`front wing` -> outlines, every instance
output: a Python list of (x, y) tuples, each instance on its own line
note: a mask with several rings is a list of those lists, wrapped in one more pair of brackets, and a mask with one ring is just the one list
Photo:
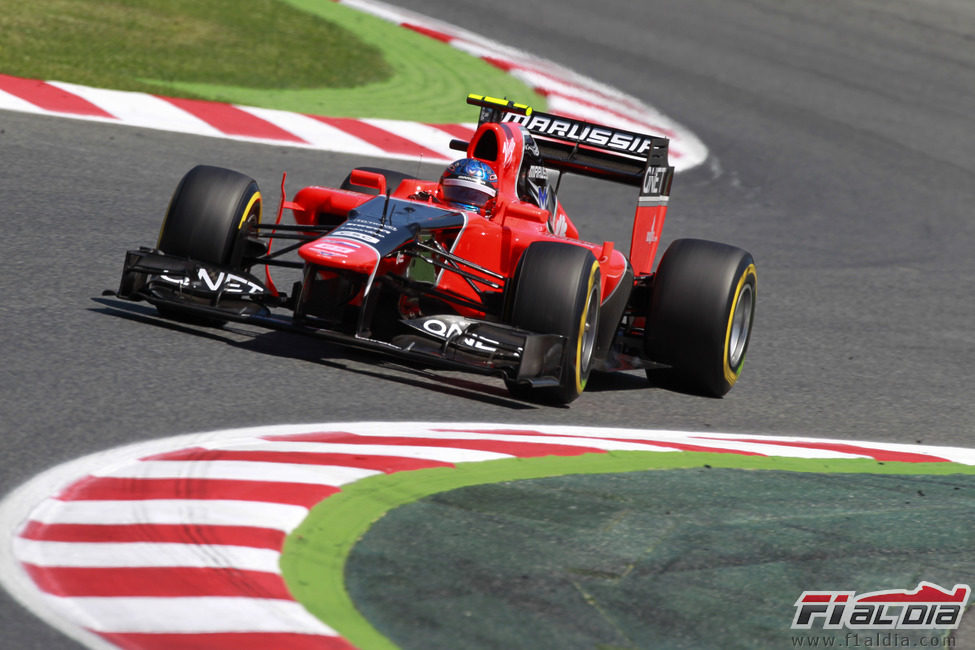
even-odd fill
[(193, 317), (203, 322), (235, 321), (311, 336), (353, 348), (383, 353), (402, 360), (482, 374), (500, 375), (511, 381), (537, 387), (558, 385), (566, 338), (558, 335), (533, 333), (504, 324), (466, 318), (451, 314), (402, 320), (412, 331), (387, 341), (331, 329), (316, 318), (293, 318), (294, 302), (288, 296), (271, 291), (256, 277), (246, 273), (164, 254), (152, 249), (143, 248), (127, 252), (119, 288), (113, 294), (122, 299), (148, 302), (163, 311)]

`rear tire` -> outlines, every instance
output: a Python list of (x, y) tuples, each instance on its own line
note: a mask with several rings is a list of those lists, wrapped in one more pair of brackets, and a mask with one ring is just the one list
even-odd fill
[(512, 282), (514, 289), (510, 297), (508, 319), (511, 324), (537, 333), (561, 335), (567, 337), (562, 357), (562, 368), (558, 386), (532, 389), (512, 381), (506, 382), (510, 392), (518, 397), (562, 404), (566, 404), (577, 398), (585, 388), (591, 370), (596, 341), (600, 303), (600, 266), (591, 251), (583, 247), (555, 242), (535, 242), (526, 249), (519, 262)]
[(652, 360), (671, 365), (678, 376), (694, 391), (716, 397), (724, 396), (736, 382), (741, 372), (750, 337), (756, 298), (756, 271), (752, 255), (739, 248), (706, 240), (682, 239), (672, 242), (662, 258), (655, 277), (645, 332), (645, 352)]

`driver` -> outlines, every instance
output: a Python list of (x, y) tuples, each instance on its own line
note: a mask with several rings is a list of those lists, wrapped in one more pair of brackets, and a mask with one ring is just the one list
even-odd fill
[(485, 206), (497, 196), (498, 178), (493, 169), (485, 162), (471, 158), (464, 158), (453, 162), (445, 169), (440, 180), (440, 192), (444, 201), (466, 210), (481, 213), (485, 213)]

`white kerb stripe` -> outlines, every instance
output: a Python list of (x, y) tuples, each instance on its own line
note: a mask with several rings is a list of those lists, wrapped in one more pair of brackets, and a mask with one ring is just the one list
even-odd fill
[(103, 633), (176, 633), (187, 634), (200, 633), (281, 632), (338, 636), (334, 630), (308, 612), (298, 602), (275, 599), (262, 599), (238, 597), (196, 597), (184, 598), (144, 597), (94, 597), (66, 598), (47, 596), (48, 602), (77, 625)]
[(280, 551), (271, 549), (226, 545), (212, 545), (202, 546), (189, 543), (117, 542), (53, 542), (13, 538), (14, 553), (19, 561), (45, 567), (125, 568), (152, 567), (228, 568), (279, 574)]
[(139, 524), (227, 525), (261, 527), (289, 532), (307, 516), (308, 509), (295, 505), (233, 500), (191, 500), (185, 499), (138, 501), (63, 501), (48, 499), (30, 514), (30, 519), (43, 523), (120, 525)]
[(110, 468), (95, 475), (119, 478), (168, 478), (244, 480), (339, 486), (380, 473), (375, 470), (341, 466), (268, 462), (260, 461), (177, 461), (153, 460), (137, 462)]
[(340, 3), (391, 22), (398, 24), (404, 21), (404, 12), (397, 10), (391, 6), (374, 2), (362, 2), (355, 0), (339, 0)]
[[(376, 118), (362, 119), (362, 121), (378, 128), (388, 131), (438, 153), (446, 159), (451, 160), (461, 156), (462, 152), (455, 151), (448, 146), (454, 136), (439, 128), (416, 122)], [(472, 129), (477, 125), (471, 125)]]
[[(511, 458), (512, 454), (444, 447), (434, 447), (403, 445), (362, 444), (303, 442), (269, 442), (275, 449), (300, 452), (339, 453), (365, 456), (374, 455), (424, 459), (450, 463), (463, 462), (473, 462), (506, 458)], [(211, 448), (230, 450), (267, 450), (273, 447), (259, 445), (234, 445), (224, 446), (214, 443)]]
[(47, 113), (48, 112), (32, 103), (25, 100), (17, 96), (0, 89), (0, 109), (5, 109), (24, 112)]
[(299, 137), (313, 146), (325, 148), (332, 151), (358, 154), (363, 155), (383, 155), (383, 150), (349, 133), (307, 115), (272, 109), (235, 105), (238, 109), (247, 112)]
[[(574, 444), (611, 449), (616, 447), (604, 446), (614, 442), (603, 438), (615, 438), (634, 441), (645, 440), (665, 444), (670, 443), (708, 447), (733, 451), (749, 451), (767, 455), (806, 458), (863, 458), (862, 454), (848, 453), (824, 449), (783, 446), (771, 444), (774, 440), (787, 440), (821, 442), (825, 440), (778, 437), (744, 434), (692, 434), (687, 432), (668, 430), (648, 431), (618, 428), (593, 428), (553, 425), (526, 426), (522, 425), (508, 427), (494, 423), (408, 423), (400, 425), (395, 435), (405, 437), (510, 440), (559, 444)], [(970, 457), (975, 452), (953, 448), (935, 448), (919, 449), (915, 446), (872, 443), (860, 443), (836, 440), (831, 442), (863, 445), (886, 449), (925, 453), (947, 457), (948, 452), (956, 452), (952, 457), (961, 457), (960, 451), (969, 451)], [(384, 424), (364, 423), (354, 429), (357, 436), (382, 436), (391, 434)], [(639, 445), (633, 449), (651, 451), (672, 451), (678, 449), (653, 445)], [(515, 431), (524, 430), (523, 434), (492, 434), (492, 430)], [(750, 438), (756, 442), (743, 442), (730, 439), (735, 437)], [(540, 437), (533, 432), (545, 434)], [(436, 429), (450, 429), (441, 432)]]
[[(508, 442), (517, 443), (532, 443), (542, 445), (556, 445), (592, 447), (609, 450), (655, 450), (659, 447), (640, 443), (637, 438), (632, 442), (621, 440), (612, 440), (594, 437), (585, 437), (569, 435), (560, 435), (556, 433), (541, 435), (537, 435), (527, 430), (522, 434), (510, 433), (494, 433), (487, 431), (476, 432), (462, 430), (440, 431), (431, 430), (413, 434), (419, 437), (441, 440), (473, 441), (504, 443)], [(387, 435), (380, 431), (357, 431), (356, 433), (365, 437)]]
[(189, 133), (212, 136), (222, 135), (221, 131), (193, 115), (158, 97), (144, 93), (94, 88), (63, 82), (49, 82), (50, 84), (72, 94), (79, 96), (126, 123), (133, 125)]

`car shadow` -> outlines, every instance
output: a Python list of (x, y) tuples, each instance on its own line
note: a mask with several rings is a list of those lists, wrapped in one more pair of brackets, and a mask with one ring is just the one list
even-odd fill
[[(545, 405), (519, 400), (511, 396), (505, 389), (468, 379), (447, 376), (437, 373), (435, 366), (423, 367), (409, 366), (378, 353), (355, 349), (285, 331), (265, 330), (256, 331), (248, 326), (231, 322), (221, 327), (216, 327), (168, 319), (160, 316), (154, 306), (101, 296), (91, 298), (102, 307), (90, 310), (96, 313), (137, 322), (224, 343), (233, 347), (271, 356), (310, 362), (360, 375), (515, 410), (537, 409)], [(375, 370), (352, 366), (353, 362), (375, 366)]]
[(670, 368), (655, 368), (647, 371), (647, 378), (651, 386), (672, 392), (680, 393), (696, 397), (701, 397), (711, 399), (721, 399), (721, 398), (704, 392), (698, 387), (693, 385)]
[(586, 387), (586, 392), (646, 391), (650, 389), (658, 389), (698, 397), (713, 397), (704, 394), (698, 389), (687, 382), (670, 368), (663, 367), (649, 369), (645, 372), (634, 373), (622, 372), (603, 372), (595, 371), (591, 374)]

